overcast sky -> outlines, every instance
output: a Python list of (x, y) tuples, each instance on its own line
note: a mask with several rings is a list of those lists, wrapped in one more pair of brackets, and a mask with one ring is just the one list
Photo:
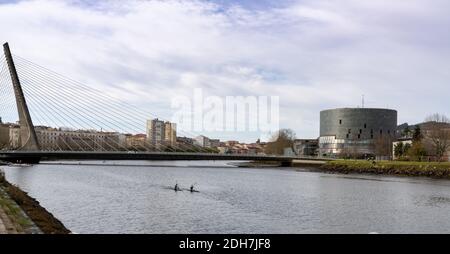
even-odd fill
[[(0, 1), (0, 40), (9, 42), (15, 54), (87, 84), (103, 89), (113, 96), (117, 96), (147, 108), (164, 118), (171, 118), (170, 102), (174, 94), (192, 95), (192, 88), (202, 87), (206, 94), (219, 96), (238, 95), (279, 95), (281, 127), (293, 129), (299, 138), (316, 138), (319, 133), (319, 111), (328, 108), (360, 106), (362, 93), (366, 99), (366, 107), (388, 107), (398, 110), (399, 124), (405, 122), (414, 123), (422, 121), (426, 115), (436, 112), (450, 115), (450, 105), (448, 97), (450, 93), (450, 0), (414, 0), (402, 1), (380, 0), (363, 1), (359, 0), (245, 1), (104, 1), (100, 4), (93, 4), (88, 1)], [(240, 140), (251, 141), (256, 136), (214, 133), (214, 137), (231, 140), (234, 135)]]

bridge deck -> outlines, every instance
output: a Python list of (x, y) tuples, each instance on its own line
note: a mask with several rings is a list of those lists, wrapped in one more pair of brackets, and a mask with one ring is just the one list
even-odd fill
[(166, 152), (94, 152), (72, 151), (5, 151), (0, 153), (0, 160), (9, 161), (21, 161), (60, 160), (233, 160), (256, 161), (269, 161), (290, 162), (293, 160), (325, 160), (320, 158), (314, 157), (279, 156), (263, 155), (247, 155), (225, 154), (201, 153)]

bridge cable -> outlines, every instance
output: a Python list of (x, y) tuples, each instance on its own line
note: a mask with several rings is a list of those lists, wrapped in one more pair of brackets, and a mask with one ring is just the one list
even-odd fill
[[(110, 99), (116, 100), (116, 98), (103, 94), (102, 92), (96, 89), (87, 86), (79, 82), (73, 80), (53, 71), (41, 66), (19, 56), (15, 56), (15, 57), (20, 59), (33, 68), (39, 68), (45, 70), (53, 75), (58, 78), (64, 80), (82, 87), (86, 89), (88, 89), (96, 91), (102, 94), (104, 96), (102, 97), (107, 97)], [(143, 116), (151, 115), (158, 118), (162, 120), (164, 120), (163, 118), (159, 117), (156, 116), (151, 113), (142, 111), (141, 109), (135, 107), (135, 111), (140, 112), (140, 114), (145, 115)], [(127, 104), (122, 103), (124, 102), (120, 102), (118, 103), (129, 108), (133, 105)], [(179, 133), (184, 133), (186, 132), (180, 130)], [(187, 133), (189, 137), (193, 134)]]
[[(105, 118), (98, 114), (97, 113), (97, 112), (91, 110), (87, 110), (91, 113), (100, 118), (105, 119)], [(101, 128), (105, 127), (97, 124), (89, 119), (88, 120), (96, 125)], [(124, 130), (123, 127), (121, 127), (111, 122), (110, 123), (114, 125), (120, 129)], [(55, 90), (53, 89), (48, 89), (47, 92)], [(72, 98), (76, 97), (77, 94), (69, 94), (71, 95), (75, 95), (76, 96), (71, 97)], [(60, 96), (59, 94), (57, 95), (53, 92), (52, 94), (56, 95), (54, 96)], [(72, 112), (76, 113), (78, 113), (72, 110), (71, 110)], [(44, 82), (47, 84), (50, 82)], [(126, 132), (129, 130), (125, 130)], [(33, 77), (36, 78), (38, 77)], [(65, 98), (67, 98), (66, 96)], [(69, 97), (68, 99), (70, 99)], [(82, 117), (81, 119), (83, 119)], [(84, 123), (86, 123), (85, 121)], [(80, 126), (82, 126), (81, 124)]]

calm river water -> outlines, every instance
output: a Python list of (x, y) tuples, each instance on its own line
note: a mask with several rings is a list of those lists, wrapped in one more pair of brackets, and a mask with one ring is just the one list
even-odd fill
[[(373, 232), (384, 233), (450, 233), (450, 181), (421, 178), (393, 177), (366, 175), (343, 175), (289, 170), (276, 168), (238, 168), (223, 162), (190, 161), (166, 162), (98, 162), (94, 165), (80, 165), (76, 162), (72, 164), (42, 164), (26, 167), (3, 167), (8, 180), (18, 185), (36, 199), (75, 233), (365, 233)], [(200, 193), (178, 192), (168, 189), (177, 182), (183, 189), (194, 183)]]

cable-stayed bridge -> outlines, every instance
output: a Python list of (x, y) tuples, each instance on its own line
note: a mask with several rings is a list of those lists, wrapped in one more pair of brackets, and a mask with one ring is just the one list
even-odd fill
[[(237, 160), (278, 161), (288, 164), (299, 157), (285, 156), (218, 154), (209, 149), (192, 143), (172, 141), (168, 142), (154, 142), (146, 137), (146, 121), (149, 117), (158, 118), (150, 113), (98, 90), (66, 77), (32, 62), (26, 59), (11, 53), (9, 45), (4, 43), (4, 55), (0, 55), (0, 93), (2, 97), (0, 101), (0, 161), (37, 163), (41, 160), (61, 160), (65, 159), (88, 160)], [(193, 137), (192, 133), (180, 131), (179, 136)], [(313, 160), (317, 158), (308, 157), (303, 159)]]

